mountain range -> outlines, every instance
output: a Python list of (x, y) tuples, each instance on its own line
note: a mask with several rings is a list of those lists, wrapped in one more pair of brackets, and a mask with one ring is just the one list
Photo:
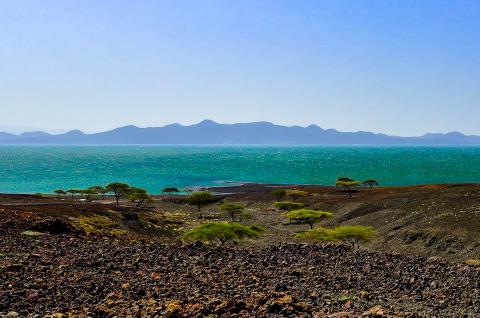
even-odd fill
[(443, 133), (431, 133), (416, 137), (401, 137), (363, 131), (353, 132), (343, 132), (332, 129), (323, 129), (315, 124), (306, 127), (277, 125), (267, 122), (260, 122), (229, 124), (222, 124), (209, 120), (205, 120), (200, 123), (186, 126), (179, 124), (172, 124), (161, 127), (152, 127), (142, 128), (131, 125), (103, 132), (87, 134), (79, 130), (74, 130), (61, 134), (50, 134), (42, 131), (26, 132), (17, 135), (4, 132), (0, 132), (0, 144), (7, 144), (261, 144), (284, 145), (300, 144), (311, 145), (317, 144), (322, 145), (466, 145), (480, 145), (480, 136), (467, 135), (457, 132)]

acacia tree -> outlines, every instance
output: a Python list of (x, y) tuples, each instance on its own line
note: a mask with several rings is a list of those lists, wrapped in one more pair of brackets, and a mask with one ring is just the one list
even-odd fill
[(333, 229), (328, 232), (328, 234), (332, 239), (342, 241), (348, 244), (354, 248), (359, 248), (359, 242), (366, 242), (370, 241), (374, 237), (375, 237), (377, 233), (373, 227), (367, 226), (354, 225), (350, 226), (340, 226)]
[(331, 212), (318, 211), (305, 209), (301, 209), (299, 210), (294, 210), (286, 213), (286, 215), (290, 220), (294, 220), (300, 223), (306, 223), (310, 225), (310, 229), (314, 229), (313, 228), (314, 223), (317, 223), (323, 220), (328, 219), (333, 217), (333, 213)]
[(239, 215), (243, 212), (244, 208), (245, 207), (241, 204), (232, 202), (225, 202), (219, 206), (220, 209), (227, 212), (230, 216), (233, 222), (235, 220), (235, 216)]
[(337, 181), (336, 184), (337, 187), (342, 187), (346, 190), (344, 190), (349, 196), (349, 198), (352, 198), (352, 194), (356, 191), (353, 190), (354, 187), (358, 187), (360, 184), (360, 182), (358, 181)]
[(186, 197), (186, 202), (191, 205), (196, 206), (198, 209), (199, 218), (201, 218), (202, 217), (201, 212), (201, 208), (212, 202), (213, 196), (210, 192), (204, 191), (197, 191), (199, 192), (194, 192)]
[(162, 194), (165, 193), (169, 194), (172, 193), (178, 193), (180, 192), (177, 188), (173, 187), (167, 187), (163, 189), (162, 190)]
[(300, 190), (294, 189), (289, 189), (291, 190), (286, 190), (286, 195), (292, 198), (292, 202), (293, 200), (295, 202), (298, 198), (308, 196), (308, 192)]
[(130, 187), (129, 185), (125, 183), (115, 182), (107, 185), (106, 188), (107, 191), (113, 193), (115, 197), (117, 207), (119, 204), (119, 200), (121, 197), (126, 195), (128, 190)]
[(102, 195), (102, 199), (105, 199), (105, 194), (109, 191), (104, 187), (99, 185), (95, 185), (95, 186), (90, 187), (86, 190), (90, 190), (93, 193), (97, 195)]
[(377, 180), (373, 179), (369, 179), (364, 181), (363, 180), (362, 185), (372, 187), (379, 186), (379, 184)]
[(355, 180), (348, 177), (339, 177), (337, 180), (337, 182), (350, 182), (355, 181)]
[(140, 188), (130, 187), (126, 192), (127, 197), (131, 202), (135, 203), (137, 207), (140, 207), (145, 203), (149, 202), (153, 202), (153, 198), (149, 195), (148, 195), (146, 190)]
[(82, 193), (82, 190), (78, 189), (70, 189), (66, 191), (66, 193), (70, 193), (71, 194), (71, 198), (73, 199), (75, 194), (79, 194)]
[(53, 192), (56, 194), (57, 194), (57, 198), (60, 198), (61, 195), (66, 195), (66, 191), (65, 191), (61, 189), (58, 189)]

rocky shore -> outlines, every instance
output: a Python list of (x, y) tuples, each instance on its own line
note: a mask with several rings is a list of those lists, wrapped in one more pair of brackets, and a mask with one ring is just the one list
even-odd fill
[(434, 258), (412, 257), (365, 251), (355, 251), (343, 246), (325, 245), (278, 244), (265, 247), (231, 246), (212, 247), (197, 243), (185, 245), (169, 245), (119, 241), (105, 238), (70, 235), (24, 235), (20, 230), (0, 228), (0, 317), (7, 317), (116, 317), (381, 317), (478, 317), (480, 313), (480, 271), (475, 267)]

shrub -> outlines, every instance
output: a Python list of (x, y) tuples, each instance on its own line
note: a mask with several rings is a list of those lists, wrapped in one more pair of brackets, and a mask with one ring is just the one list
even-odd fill
[(178, 193), (180, 192), (177, 188), (173, 187), (167, 187), (163, 189), (162, 190), (162, 194), (165, 193), (169, 194), (172, 193)]
[(286, 216), (291, 220), (295, 220), (295, 221), (309, 224), (311, 229), (313, 228), (313, 224), (325, 219), (331, 218), (333, 217), (333, 213), (329, 212), (319, 211), (304, 209), (299, 209), (301, 210), (294, 210), (286, 213)]
[(359, 242), (367, 242), (371, 240), (377, 234), (374, 228), (369, 226), (353, 225), (351, 226), (340, 226), (330, 230), (328, 233), (334, 240), (341, 241), (351, 245), (354, 248), (359, 246)]
[(206, 242), (212, 242), (225, 243), (229, 241), (237, 241), (249, 238), (257, 238), (266, 230), (258, 225), (246, 226), (236, 223), (231, 223), (213, 222), (211, 223), (207, 223), (200, 225), (193, 229), (187, 232), (183, 236), (185, 240), (201, 241)]
[(286, 190), (284, 189), (276, 189), (272, 191), (272, 193), (277, 201), (283, 200), (285, 198), (286, 194)]
[(207, 205), (212, 202), (213, 198), (213, 195), (209, 192), (203, 191), (199, 191), (191, 194), (186, 197), (186, 200), (188, 204), (192, 205), (197, 206), (199, 215), (200, 218), (201, 216), (201, 209), (202, 207)]
[(242, 204), (231, 202), (225, 202), (219, 206), (220, 209), (227, 212), (230, 216), (233, 222), (234, 219), (235, 221), (235, 216), (239, 215), (243, 212), (244, 208)]
[(329, 229), (321, 227), (320, 227), (313, 229), (303, 232), (296, 234), (295, 237), (300, 239), (307, 240), (322, 242), (327, 242), (334, 241), (335, 239), (329, 235)]
[(289, 189), (291, 190), (286, 190), (286, 195), (292, 198), (293, 201), (296, 201), (298, 198), (307, 196), (308, 194), (308, 192), (300, 190), (294, 189)]
[(274, 207), (280, 210), (286, 211), (290, 211), (300, 209), (304, 207), (304, 204), (296, 202), (283, 201), (281, 202), (276, 202), (274, 203)]
[(377, 180), (373, 179), (369, 179), (367, 180), (366, 180), (361, 183), (362, 185), (372, 187), (379, 186), (379, 184)]

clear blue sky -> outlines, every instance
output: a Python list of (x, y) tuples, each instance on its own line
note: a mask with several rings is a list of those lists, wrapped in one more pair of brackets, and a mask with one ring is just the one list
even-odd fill
[(480, 1), (403, 0), (377, 1), (297, 1), (223, 1), (179, 1), (126, 1), (116, 0), (48, 1), (0, 0), (0, 127), (78, 128), (88, 131), (100, 131), (128, 124), (142, 126), (159, 126), (174, 122), (189, 124), (208, 118), (220, 122), (268, 121), (288, 125), (317, 125), (346, 131), (365, 130), (400, 135), (418, 135), (427, 132), (457, 131), (480, 134)]

